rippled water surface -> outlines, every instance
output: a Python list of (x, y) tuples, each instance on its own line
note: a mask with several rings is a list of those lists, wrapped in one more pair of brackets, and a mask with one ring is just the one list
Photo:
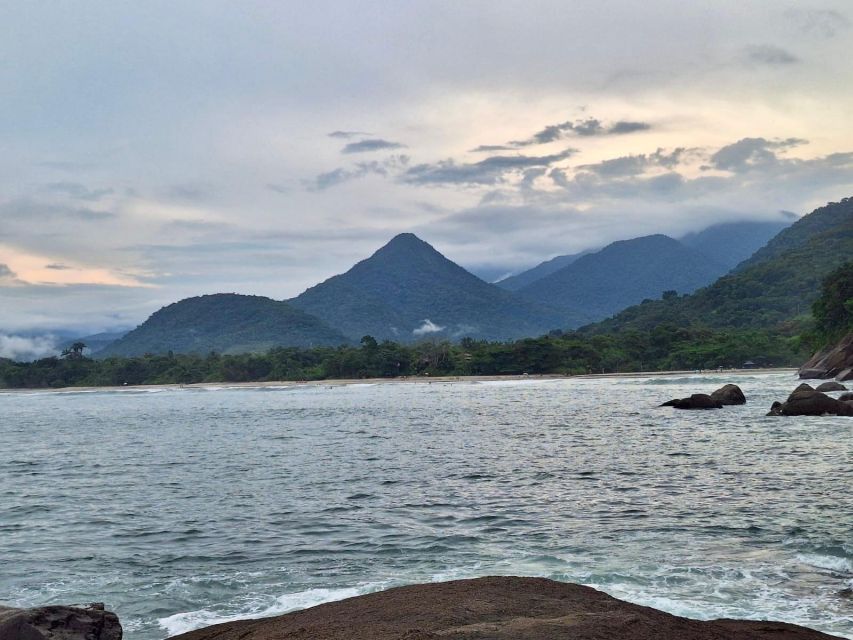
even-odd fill
[[(0, 394), (0, 602), (23, 605), (101, 600), (120, 614), (129, 640), (152, 640), (232, 618), (273, 614), (400, 584), (492, 574), (536, 575), (593, 585), (619, 597), (695, 618), (738, 617), (782, 619), (853, 638), (853, 599), (842, 591), (853, 586), (853, 418), (764, 418), (771, 401), (784, 398), (797, 383), (791, 374), (749, 376), (398, 384), (300, 387)], [(742, 385), (750, 404), (709, 412), (680, 412), (655, 406), (668, 398), (713, 389), (730, 380)]]

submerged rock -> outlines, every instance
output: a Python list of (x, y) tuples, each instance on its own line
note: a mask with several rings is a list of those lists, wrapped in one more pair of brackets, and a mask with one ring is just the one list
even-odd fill
[(675, 399), (663, 403), (660, 407), (669, 406), (677, 409), (692, 410), (719, 409), (724, 405), (718, 400), (707, 394), (692, 394), (689, 398)]
[(820, 384), (815, 390), (819, 392), (846, 391), (847, 387), (840, 383), (835, 381), (831, 381)]
[(746, 398), (739, 386), (732, 384), (727, 384), (711, 393), (711, 398), (717, 401), (724, 406), (729, 405), (741, 405), (746, 403)]
[(176, 636), (170, 640), (564, 640), (826, 640), (836, 637), (795, 625), (768, 621), (715, 620), (703, 621), (687, 619), (619, 600), (592, 588), (540, 578), (504, 577), (485, 577), (476, 579), (400, 587), (326, 604), (268, 619), (230, 622)]
[(122, 628), (116, 615), (104, 610), (103, 604), (94, 604), (86, 607), (66, 606), (47, 606), (23, 609), (0, 606), (0, 639), (5, 640), (122, 640)]

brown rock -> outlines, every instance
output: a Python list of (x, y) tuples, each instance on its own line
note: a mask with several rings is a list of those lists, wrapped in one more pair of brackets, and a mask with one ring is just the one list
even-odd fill
[(831, 381), (820, 384), (815, 390), (819, 392), (845, 391), (848, 389), (843, 385), (838, 382), (834, 381)]
[(711, 394), (711, 398), (717, 401), (724, 406), (731, 405), (741, 405), (746, 403), (746, 398), (739, 386), (732, 384), (727, 384), (722, 387)]
[(835, 637), (802, 627), (779, 622), (726, 620), (698, 621), (675, 616), (650, 608), (624, 602), (591, 588), (539, 578), (503, 577), (487, 577), (476, 579), (401, 587), (323, 605), (273, 618), (226, 623), (176, 636), (172, 640), (515, 640), (825, 640)]
[(48, 606), (24, 609), (0, 607), (0, 639), (5, 640), (122, 640), (122, 629), (116, 614), (105, 611), (103, 605), (94, 604), (87, 607), (65, 606)]
[(815, 416), (826, 415), (853, 416), (853, 407), (844, 402), (832, 398), (823, 393), (812, 390), (795, 391), (779, 409), (780, 415), (791, 416), (799, 416), (808, 415)]
[(690, 410), (720, 409), (723, 405), (719, 401), (706, 394), (692, 394), (689, 398), (675, 399), (666, 402), (659, 406), (670, 406), (677, 409)]
[(800, 378), (817, 378), (821, 379), (836, 378), (841, 381), (853, 378), (853, 332), (843, 338), (839, 343), (816, 353), (810, 360), (803, 365), (799, 371)]

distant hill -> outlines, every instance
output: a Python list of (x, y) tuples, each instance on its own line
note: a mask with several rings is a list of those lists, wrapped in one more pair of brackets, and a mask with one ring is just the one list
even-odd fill
[(598, 252), (583, 256), (545, 277), (537, 279), (517, 292), (531, 300), (552, 305), (571, 315), (566, 326), (573, 327), (605, 318), (646, 298), (659, 298), (663, 292), (673, 290), (679, 293), (688, 293), (713, 281), (725, 272), (725, 268), (668, 236), (658, 234), (613, 243)]
[(537, 280), (538, 280), (560, 269), (573, 263), (579, 258), (592, 252), (593, 251), (585, 251), (575, 254), (563, 255), (557, 256), (523, 272), (508, 277), (495, 283), (498, 286), (510, 291), (517, 291)]
[(610, 332), (631, 329), (650, 330), (663, 325), (678, 326), (701, 325), (717, 328), (734, 328), (747, 327), (770, 328), (809, 314), (811, 305), (820, 293), (823, 279), (853, 256), (853, 198), (846, 198), (840, 202), (831, 203), (814, 211), (783, 230), (733, 272), (690, 296), (652, 301), (626, 309), (614, 317), (584, 329), (593, 332)]
[(321, 319), (350, 338), (357, 340), (365, 335), (405, 342), (431, 336), (455, 339), (465, 337), (500, 340), (539, 335), (563, 325), (563, 315), (543, 305), (529, 302), (492, 284), (486, 283), (446, 258), (427, 243), (409, 232), (397, 236), (370, 257), (358, 263), (345, 273), (331, 278), (309, 289), (289, 302), (294, 306)]
[(698, 232), (685, 235), (679, 239), (685, 245), (702, 253), (729, 271), (750, 257), (776, 235), (791, 224), (792, 220), (784, 221), (780, 220), (769, 222), (746, 221), (716, 224)]
[(59, 349), (61, 350), (69, 348), (76, 342), (81, 342), (86, 345), (86, 349), (85, 353), (95, 353), (103, 349), (112, 343), (126, 335), (127, 331), (104, 332), (67, 340), (60, 344)]
[(95, 354), (99, 358), (113, 356), (137, 356), (149, 353), (206, 353), (212, 351), (228, 354), (265, 351), (276, 346), (335, 346), (349, 342), (343, 335), (325, 325), (318, 319), (285, 303), (263, 297), (232, 294), (216, 294), (185, 299), (165, 307), (151, 315), (143, 324)]

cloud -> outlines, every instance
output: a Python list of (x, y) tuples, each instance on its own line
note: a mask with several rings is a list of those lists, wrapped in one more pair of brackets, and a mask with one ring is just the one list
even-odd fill
[(108, 195), (112, 195), (115, 191), (111, 188), (97, 189), (93, 190), (80, 183), (70, 182), (55, 182), (44, 185), (43, 192), (47, 193), (60, 194), (68, 196), (74, 199), (89, 201), (97, 201)]
[(367, 132), (357, 131), (353, 131), (337, 130), (327, 134), (328, 137), (339, 139), (349, 139), (361, 136), (372, 135)]
[(800, 62), (798, 58), (784, 49), (771, 45), (758, 45), (745, 48), (744, 53), (744, 58), (750, 63), (767, 65), (772, 66), (781, 66), (790, 65)]
[(399, 170), (407, 165), (409, 161), (409, 156), (401, 154), (380, 161), (358, 162), (351, 168), (339, 168), (320, 174), (305, 184), (309, 191), (322, 191), (346, 182), (370, 175), (388, 176), (393, 171)]
[(45, 265), (46, 269), (62, 271), (60, 270), (67, 270), (72, 269), (72, 267), (59, 263), (53, 263)]
[(836, 10), (812, 10), (794, 9), (786, 12), (786, 16), (795, 23), (802, 32), (807, 34), (825, 38), (834, 38), (840, 32), (850, 27), (850, 20)]
[(412, 331), (413, 335), (417, 336), (421, 336), (429, 334), (436, 333), (443, 331), (446, 327), (438, 325), (434, 323), (429, 319), (425, 319), (422, 325)]
[(6, 264), (0, 262), (0, 285), (5, 283), (9, 284), (17, 282), (17, 274)]
[(806, 144), (806, 140), (795, 138), (790, 138), (782, 140), (768, 140), (764, 138), (744, 138), (732, 144), (722, 147), (710, 157), (712, 165), (715, 169), (737, 172), (743, 172), (758, 167), (771, 165), (778, 162), (778, 157), (776, 151)]
[(0, 334), (0, 357), (20, 361), (28, 361), (52, 355), (56, 355), (58, 350), (56, 339), (52, 336), (47, 335), (43, 336), (29, 337), (14, 335)]
[(623, 121), (619, 121), (610, 126), (609, 133), (618, 135), (631, 133), (639, 131), (643, 131), (651, 129), (651, 125), (643, 122)]
[(576, 153), (576, 149), (567, 149), (559, 153), (542, 156), (527, 156), (523, 155), (505, 156), (493, 156), (478, 162), (469, 164), (458, 164), (451, 159), (432, 164), (422, 164), (411, 167), (401, 177), (402, 181), (410, 184), (427, 185), (447, 184), (478, 185), (493, 185), (502, 181), (508, 174), (535, 167), (546, 167), (556, 162), (564, 160)]
[(514, 150), (518, 147), (513, 146), (503, 145), (481, 145), (477, 147), (470, 150), (470, 152), (474, 153), (485, 152), (492, 152)]
[(367, 139), (347, 144), (340, 152), (345, 154), (360, 153), (405, 148), (405, 145), (381, 139)]

